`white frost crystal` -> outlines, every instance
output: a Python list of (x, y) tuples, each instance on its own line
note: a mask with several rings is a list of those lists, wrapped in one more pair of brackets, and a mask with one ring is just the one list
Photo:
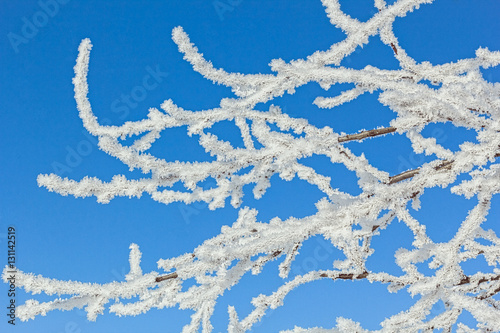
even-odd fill
[[(130, 245), (130, 270), (125, 281), (97, 284), (55, 280), (20, 272), (16, 276), (17, 286), (32, 294), (43, 293), (57, 297), (51, 302), (28, 301), (18, 309), (19, 318), (28, 320), (56, 309), (84, 308), (90, 320), (95, 320), (110, 302), (109, 310), (119, 315), (136, 315), (154, 308), (176, 307), (194, 310), (191, 322), (185, 326), (184, 332), (212, 331), (210, 319), (219, 296), (234, 285), (248, 272), (258, 274), (267, 262), (279, 259), (279, 275), (286, 279), (300, 246), (309, 238), (320, 235), (344, 252), (346, 259), (332, 263), (332, 269), (311, 271), (287, 280), (273, 294), (257, 296), (252, 302), (254, 310), (241, 320), (234, 307), (230, 307), (229, 332), (247, 332), (269, 310), (281, 306), (287, 294), (301, 285), (320, 279), (364, 279), (385, 284), (393, 292), (404, 290), (419, 297), (412, 307), (381, 322), (382, 332), (413, 332), (437, 329), (450, 330), (464, 309), (473, 315), (481, 331), (500, 331), (500, 302), (493, 297), (500, 291), (500, 240), (494, 232), (481, 227), (487, 216), (492, 196), (500, 192), (500, 85), (485, 81), (478, 70), (500, 64), (500, 53), (478, 48), (475, 58), (434, 66), (427, 62), (417, 63), (399, 44), (393, 32), (394, 20), (433, 0), (400, 0), (389, 6), (382, 0), (375, 0), (376, 14), (365, 23), (343, 14), (338, 0), (322, 0), (331, 23), (346, 32), (346, 38), (325, 51), (318, 51), (306, 58), (287, 62), (277, 58), (270, 63), (275, 74), (242, 75), (215, 68), (202, 56), (181, 27), (173, 29), (173, 40), (193, 69), (215, 83), (230, 87), (236, 97), (223, 99), (218, 108), (198, 111), (183, 110), (168, 99), (159, 108), (151, 108), (146, 119), (117, 126), (100, 126), (88, 99), (87, 75), (92, 44), (87, 38), (81, 42), (73, 81), (79, 114), (85, 128), (99, 140), (99, 148), (133, 169), (140, 169), (147, 177), (136, 180), (118, 174), (109, 182), (87, 177), (77, 181), (51, 174), (38, 176), (39, 185), (61, 194), (79, 197), (95, 196), (98, 202), (106, 203), (118, 196), (139, 197), (145, 193), (163, 204), (206, 202), (211, 209), (222, 208), (227, 197), (235, 208), (244, 203), (243, 186), (251, 185), (256, 199), (264, 195), (274, 173), (287, 180), (297, 177), (318, 188), (325, 196), (316, 204), (317, 212), (305, 218), (274, 219), (268, 223), (256, 221), (257, 210), (240, 208), (238, 220), (231, 226), (224, 226), (219, 235), (204, 242), (191, 253), (158, 261), (159, 272), (143, 273), (140, 266), (141, 254), (137, 245)], [(388, 127), (347, 135), (311, 125), (304, 119), (292, 118), (274, 104), (266, 111), (254, 109), (258, 103), (265, 103), (314, 81), (327, 90), (334, 84), (350, 83), (356, 86), (335, 97), (317, 96), (313, 103), (321, 108), (332, 108), (355, 99), (365, 92), (379, 91), (379, 101), (397, 114)], [(427, 236), (425, 227), (411, 215), (407, 207), (411, 201), (419, 209), (419, 197), (426, 189), (438, 186), (448, 188), (461, 175), (467, 175), (466, 180), (450, 189), (454, 194), (477, 198), (477, 203), (449, 242), (436, 244)], [(343, 143), (393, 133), (406, 135), (415, 151), (435, 158), (417, 169), (393, 176), (373, 166), (365, 156), (355, 154)], [(397, 251), (396, 262), (404, 272), (400, 277), (365, 267), (367, 258), (374, 252), (369, 243), (397, 218), (414, 234), (413, 248)], [(216, 159), (212, 162), (168, 162), (146, 152), (165, 129), (186, 126), (189, 135), (198, 135), (200, 145)], [(400, 64), (399, 70), (384, 70), (369, 66), (357, 70), (338, 66), (340, 61), (378, 34)], [(362, 193), (355, 196), (330, 187), (330, 179), (298, 161), (313, 154), (326, 156), (332, 163), (340, 163), (357, 175)], [(477, 143), (463, 143), (455, 153), (430, 138), (424, 138), (420, 133), (430, 123), (448, 123), (475, 131)], [(211, 125), (223, 121), (233, 121), (241, 133), (245, 148), (236, 148), (210, 132)], [(337, 317), (337, 326), (331, 329), (297, 327), (289, 332), (364, 332), (359, 323)], [(465, 275), (460, 264), (482, 254), (494, 272)], [(415, 264), (429, 260), (435, 276), (425, 276)], [(428, 316), (433, 305), (441, 301), (448, 307), (434, 318)], [(210, 178), (216, 179), (216, 187), (204, 189), (200, 184)], [(123, 145), (121, 140), (136, 135), (141, 136), (131, 145)], [(183, 292), (183, 282), (193, 277), (197, 283)], [(188, 191), (183, 192), (172, 189), (179, 181)], [(461, 323), (458, 328), (464, 332), (476, 331)], [(423, 79), (437, 84), (434, 89), (422, 83)], [(262, 148), (256, 149), (256, 140)]]

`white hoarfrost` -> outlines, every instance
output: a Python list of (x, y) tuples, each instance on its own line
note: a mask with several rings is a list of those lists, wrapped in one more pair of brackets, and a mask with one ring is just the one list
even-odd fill
[[(229, 332), (243, 332), (251, 329), (268, 310), (281, 306), (288, 293), (301, 285), (321, 279), (365, 280), (386, 284), (390, 292), (408, 292), (417, 299), (412, 307), (383, 321), (381, 332), (413, 332), (439, 329), (450, 330), (463, 310), (470, 312), (479, 323), (474, 329), (460, 323), (457, 329), (463, 332), (500, 331), (500, 302), (495, 299), (500, 290), (500, 240), (494, 232), (481, 227), (487, 216), (492, 196), (500, 192), (500, 85), (484, 81), (479, 69), (500, 64), (500, 53), (481, 48), (476, 51), (476, 57), (436, 66), (427, 62), (417, 63), (399, 44), (393, 32), (394, 20), (433, 0), (400, 0), (389, 6), (382, 0), (375, 0), (376, 14), (365, 23), (342, 13), (338, 0), (321, 0), (331, 23), (346, 32), (346, 38), (325, 51), (318, 51), (306, 58), (287, 62), (277, 58), (269, 64), (275, 74), (244, 75), (217, 69), (200, 54), (181, 27), (173, 29), (173, 40), (193, 69), (215, 83), (230, 87), (235, 97), (221, 100), (219, 108), (188, 112), (167, 99), (159, 109), (151, 108), (146, 119), (117, 126), (100, 125), (89, 104), (87, 78), (91, 42), (87, 38), (81, 42), (73, 81), (79, 114), (86, 129), (99, 140), (99, 148), (133, 169), (138, 169), (150, 176), (137, 180), (118, 174), (108, 183), (89, 176), (77, 181), (51, 174), (38, 176), (39, 185), (63, 195), (79, 197), (95, 196), (98, 202), (106, 203), (118, 196), (139, 197), (146, 193), (163, 204), (205, 202), (213, 209), (223, 207), (227, 197), (235, 208), (243, 204), (243, 186), (252, 186), (255, 199), (264, 195), (274, 173), (287, 180), (297, 177), (317, 187), (325, 196), (316, 204), (317, 212), (312, 216), (262, 222), (256, 220), (257, 210), (240, 208), (238, 220), (231, 226), (224, 226), (219, 235), (204, 242), (191, 253), (158, 261), (158, 271), (144, 274), (140, 267), (141, 252), (135, 243), (130, 246), (130, 271), (125, 281), (95, 284), (55, 280), (19, 271), (15, 284), (29, 293), (67, 296), (42, 303), (31, 299), (18, 309), (18, 316), (25, 321), (57, 309), (85, 308), (89, 320), (95, 320), (106, 308), (118, 315), (136, 315), (154, 308), (176, 307), (195, 311), (183, 332), (212, 331), (210, 319), (219, 296), (236, 284), (246, 273), (259, 274), (266, 262), (280, 260), (279, 274), (285, 281), (273, 294), (254, 297), (250, 314), (240, 319), (234, 307), (229, 307)], [(326, 90), (335, 84), (352, 83), (355, 87), (335, 97), (317, 97), (313, 103), (321, 108), (332, 108), (355, 99), (365, 92), (379, 92), (379, 101), (397, 114), (389, 126), (352, 134), (336, 133), (330, 127), (317, 128), (304, 119), (292, 118), (275, 105), (264, 111), (255, 109), (256, 104), (271, 101), (313, 81)], [(407, 207), (410, 202), (418, 209), (420, 196), (426, 189), (438, 186), (468, 198), (477, 197), (477, 203), (448, 243), (434, 243), (428, 236), (424, 225), (412, 217)], [(424, 153), (435, 158), (417, 169), (392, 176), (374, 167), (364, 155), (356, 155), (346, 147), (345, 142), (395, 133), (408, 137), (416, 153)], [(404, 273), (399, 276), (369, 269), (364, 265), (372, 252), (371, 240), (397, 218), (414, 233), (412, 249), (400, 249), (396, 254), (396, 263)], [(216, 159), (212, 162), (168, 162), (146, 152), (165, 129), (186, 126), (189, 135), (198, 135), (200, 145)], [(315, 270), (288, 279), (291, 264), (303, 242), (314, 236), (322, 236), (345, 253), (346, 260), (334, 262), (331, 270)], [(358, 70), (339, 66), (340, 62), (376, 34), (392, 51), (401, 68), (397, 70), (384, 70), (369, 66)], [(340, 163), (356, 174), (362, 193), (355, 196), (331, 187), (329, 178), (300, 163), (299, 159), (314, 155), (325, 155), (333, 163)], [(477, 143), (465, 143), (454, 153), (432, 139), (423, 137), (420, 132), (430, 123), (450, 123), (476, 132)], [(232, 121), (240, 129), (245, 148), (236, 148), (210, 132), (211, 125), (221, 121)], [(338, 317), (334, 328), (296, 328), (288, 332), (365, 332), (360, 323)], [(482, 255), (494, 273), (465, 274), (459, 264)], [(428, 260), (436, 275), (428, 276), (418, 271), (417, 264)], [(440, 301), (446, 304), (445, 311), (429, 317), (433, 305)], [(217, 186), (209, 189), (201, 188), (201, 182), (214, 178)], [(193, 277), (197, 284), (183, 291), (183, 283)], [(132, 136), (140, 136), (132, 145), (124, 145), (122, 140)], [(188, 191), (172, 190), (175, 183), (181, 183)], [(461, 174), (467, 181), (451, 186)], [(434, 84), (433, 89), (423, 83), (424, 79)]]

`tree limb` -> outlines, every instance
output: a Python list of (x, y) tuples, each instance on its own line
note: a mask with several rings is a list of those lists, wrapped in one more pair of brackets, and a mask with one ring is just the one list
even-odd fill
[(155, 281), (158, 283), (166, 280), (173, 279), (178, 277), (178, 274), (175, 272), (169, 274), (157, 277), (156, 277)]
[(347, 135), (339, 137), (338, 140), (339, 143), (355, 140), (361, 140), (368, 137), (372, 137), (386, 134), (391, 133), (396, 131), (396, 128), (391, 126), (391, 127), (376, 129), (365, 131), (359, 132), (361, 133)]

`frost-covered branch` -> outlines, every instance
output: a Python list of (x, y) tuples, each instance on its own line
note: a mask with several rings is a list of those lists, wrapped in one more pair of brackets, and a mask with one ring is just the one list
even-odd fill
[[(84, 127), (98, 139), (99, 148), (134, 170), (140, 169), (145, 177), (137, 180), (116, 174), (108, 183), (94, 177), (72, 180), (53, 174), (38, 176), (39, 185), (60, 194), (81, 197), (95, 196), (100, 203), (106, 203), (118, 196), (139, 197), (144, 194), (163, 204), (206, 202), (211, 210), (223, 207), (227, 198), (236, 209), (244, 203), (245, 187), (251, 186), (256, 199), (261, 198), (278, 176), (287, 181), (296, 177), (318, 188), (325, 196), (316, 204), (317, 212), (312, 216), (257, 222), (257, 210), (240, 207), (238, 219), (230, 226), (223, 226), (220, 234), (204, 242), (191, 253), (158, 261), (159, 272), (143, 273), (140, 264), (141, 253), (135, 243), (130, 246), (130, 272), (124, 281), (99, 285), (55, 280), (19, 272), (16, 283), (30, 294), (67, 295), (44, 304), (32, 299), (19, 309), (19, 317), (24, 320), (56, 310), (85, 309), (90, 320), (95, 320), (109, 302), (109, 311), (120, 315), (136, 315), (154, 308), (176, 307), (195, 311), (184, 332), (212, 331), (210, 320), (217, 300), (246, 274), (259, 274), (270, 261), (280, 261), (278, 273), (284, 282), (273, 294), (256, 296), (252, 302), (254, 310), (240, 321), (235, 307), (229, 307), (230, 321), (228, 330), (235, 333), (250, 330), (269, 310), (283, 305), (288, 293), (304, 284), (321, 279), (342, 280), (365, 280), (386, 285), (390, 292), (407, 292), (419, 298), (412, 307), (381, 322), (383, 332), (412, 332), (438, 329), (451, 330), (464, 309), (474, 316), (480, 330), (500, 331), (500, 305), (496, 297), (500, 291), (500, 240), (493, 231), (483, 229), (493, 197), (500, 192), (500, 85), (486, 82), (478, 69), (500, 65), (500, 52), (479, 48), (475, 57), (441, 65), (415, 61), (398, 42), (393, 30), (393, 21), (433, 0), (400, 0), (389, 6), (382, 0), (375, 0), (376, 14), (365, 23), (344, 14), (338, 0), (322, 0), (330, 22), (345, 32), (346, 38), (328, 49), (288, 63), (278, 58), (269, 63), (274, 74), (239, 74), (215, 68), (198, 50), (181, 27), (173, 29), (173, 40), (193, 69), (215, 83), (230, 87), (235, 96), (221, 99), (219, 107), (205, 110), (186, 110), (167, 99), (159, 109), (151, 108), (145, 119), (116, 126), (101, 125), (89, 102), (87, 76), (92, 45), (87, 38), (81, 42), (73, 80), (78, 111)], [(331, 127), (315, 127), (305, 119), (293, 118), (276, 105), (263, 108), (258, 106), (310, 83), (318, 83), (325, 91), (324, 96), (316, 96), (313, 104), (319, 108), (313, 112), (327, 112), (366, 93), (378, 93), (378, 101), (396, 113), (390, 124), (350, 134), (335, 132)], [(419, 208), (419, 198), (426, 190), (438, 186), (469, 198), (476, 197), (478, 201), (449, 243), (434, 243), (427, 233), (425, 226), (413, 217), (408, 207)], [(352, 141), (375, 140), (384, 135), (406, 136), (415, 153), (431, 156), (431, 160), (414, 169), (393, 175), (374, 167), (363, 154), (356, 155), (349, 148)], [(396, 252), (396, 263), (404, 273), (399, 276), (368, 269), (365, 262), (373, 252), (370, 242), (397, 218), (413, 233), (413, 247)], [(157, 158), (147, 152), (163, 132), (176, 127), (186, 127), (188, 135), (194, 136), (214, 161), (185, 163)], [(333, 261), (329, 270), (313, 270), (302, 275), (290, 276), (291, 267), (302, 245), (314, 236), (323, 237), (344, 254), (344, 259)], [(369, 66), (358, 70), (340, 66), (341, 61), (376, 34), (391, 51), (401, 67), (396, 70), (384, 70)], [(339, 163), (356, 174), (362, 194), (354, 195), (334, 188), (330, 178), (304, 164), (301, 160), (314, 155), (325, 156), (332, 164)], [(476, 131), (475, 142), (464, 142), (456, 152), (446, 149), (433, 138), (424, 137), (422, 132), (429, 124), (446, 123)], [(244, 148), (237, 148), (213, 134), (212, 125), (222, 121), (233, 122), (244, 142)], [(360, 324), (344, 318), (337, 318), (337, 326), (330, 330), (318, 328), (297, 328), (289, 332), (366, 332)], [(493, 272), (464, 275), (461, 264), (482, 255)], [(329, 91), (334, 84), (350, 83), (355, 86), (333, 97)], [(432, 317), (431, 309), (439, 300), (446, 304), (446, 310)], [(435, 275), (423, 274), (416, 264), (426, 262)], [(210, 178), (217, 182), (215, 187), (205, 190), (201, 184)], [(196, 284), (183, 292), (183, 282), (194, 278)], [(183, 184), (184, 190), (173, 190), (176, 184)], [(134, 143), (126, 145), (124, 140), (134, 137)], [(463, 324), (459, 324), (463, 331), (470, 330)]]

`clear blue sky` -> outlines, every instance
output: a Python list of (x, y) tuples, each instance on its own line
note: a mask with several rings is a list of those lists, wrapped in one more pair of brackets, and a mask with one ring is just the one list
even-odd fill
[[(103, 283), (123, 278), (128, 271), (129, 244), (133, 242), (141, 247), (143, 271), (156, 270), (156, 260), (190, 252), (203, 241), (218, 234), (222, 225), (233, 224), (238, 213), (232, 206), (210, 212), (205, 205), (160, 204), (145, 196), (139, 200), (119, 198), (106, 205), (96, 203), (95, 198), (81, 199), (60, 196), (37, 186), (36, 178), (39, 173), (56, 173), (76, 180), (88, 175), (108, 180), (115, 174), (130, 174), (120, 162), (98, 150), (93, 139), (85, 132), (75, 106), (72, 80), (78, 45), (83, 38), (90, 38), (94, 46), (91, 56), (89, 77), (90, 99), (96, 116), (115, 124), (144, 118), (149, 107), (157, 107), (168, 97), (184, 109), (199, 110), (218, 106), (221, 98), (232, 95), (228, 88), (214, 85), (193, 70), (182, 58), (171, 38), (171, 30), (180, 24), (206, 58), (217, 67), (243, 73), (270, 73), (268, 63), (275, 58), (290, 60), (304, 57), (343, 39), (343, 32), (330, 25), (319, 0), (224, 1), (232, 10), (218, 13), (212, 0), (157, 1), (134, 1), (60, 0), (58, 8), (43, 6), (53, 0), (0, 1), (0, 61), (0, 114), (2, 162), (0, 168), (0, 264), (7, 261), (5, 234), (9, 225), (15, 226), (17, 235), (17, 263), (21, 270), (59, 279)], [(500, 51), (500, 2), (496, 0), (438, 0), (396, 21), (395, 32), (406, 51), (417, 60), (438, 64), (473, 56), (478, 46)], [(407, 308), (413, 303), (407, 293), (389, 294), (385, 287), (364, 282), (334, 282), (325, 280), (299, 288), (285, 299), (285, 305), (267, 315), (254, 332), (272, 332), (295, 327), (334, 326), (336, 316), (343, 316), (361, 322), (364, 328), (377, 329), (384, 318)], [(7, 288), (3, 283), (0, 288), (0, 332), (179, 332), (192, 312), (173, 309), (151, 311), (142, 316), (120, 318), (110, 314), (98, 317), (97, 322), (88, 322), (82, 312), (54, 312), (26, 323), (17, 322), (15, 329), (6, 324)], [(334, 110), (319, 110), (311, 103), (322, 90), (313, 84), (297, 89), (297, 94), (275, 100), (290, 116), (307, 118), (313, 124), (348, 133), (387, 125), (396, 114), (377, 102), (377, 93), (365, 95)], [(274, 176), (271, 189), (260, 201), (246, 194), (243, 205), (259, 209), (258, 220), (267, 221), (273, 217), (306, 216), (315, 212), (314, 204), (321, 196), (319, 191), (299, 181), (285, 182)], [(433, 241), (448, 241), (476, 201), (449, 195), (446, 189), (432, 189), (423, 194), (421, 210), (414, 213), (427, 227)], [(374, 165), (393, 174), (418, 166), (428, 159), (412, 153), (408, 140), (395, 136), (349, 144), (355, 153), (363, 152)], [(270, 294), (280, 283), (276, 264), (271, 264), (261, 276), (246, 276), (241, 284), (222, 296), (213, 319), (216, 332), (227, 331), (227, 304), (235, 305), (241, 318), (250, 312), (250, 299), (260, 293)], [(409, 230), (396, 221), (374, 241), (375, 252), (367, 266), (395, 273), (394, 252), (401, 247), (410, 247), (412, 238)], [(195, 141), (181, 128), (167, 131), (152, 152), (168, 160), (194, 161), (211, 159)], [(341, 255), (319, 238), (313, 238), (303, 247), (291, 275), (317, 268), (330, 268), (332, 260)], [(392, 52), (375, 37), (368, 44), (343, 61), (342, 65), (361, 69), (368, 64), (386, 69), (397, 69)], [(342, 166), (332, 165), (319, 158), (311, 158), (307, 163), (332, 178), (332, 185), (355, 194), (359, 193), (355, 176)], [(425, 130), (426, 135), (433, 135), (447, 148), (457, 151), (459, 143), (475, 140), (469, 131), (448, 126), (436, 125)], [(371, 0), (343, 1), (342, 9), (363, 22), (376, 12)], [(486, 227), (500, 233), (500, 200), (495, 197)], [(238, 144), (241, 140), (230, 123), (215, 126), (213, 132)], [(136, 95), (150, 71), (161, 72), (154, 87), (143, 96)], [(497, 83), (500, 79), (500, 69), (484, 70), (486, 79)], [(16, 300), (19, 304), (30, 298), (18, 290)], [(137, 98), (127, 104), (123, 97), (134, 92)], [(332, 87), (332, 96), (342, 87)], [(484, 265), (478, 261), (471, 271)], [(36, 294), (38, 300), (52, 299)], [(35, 21), (40, 27), (29, 27)]]

